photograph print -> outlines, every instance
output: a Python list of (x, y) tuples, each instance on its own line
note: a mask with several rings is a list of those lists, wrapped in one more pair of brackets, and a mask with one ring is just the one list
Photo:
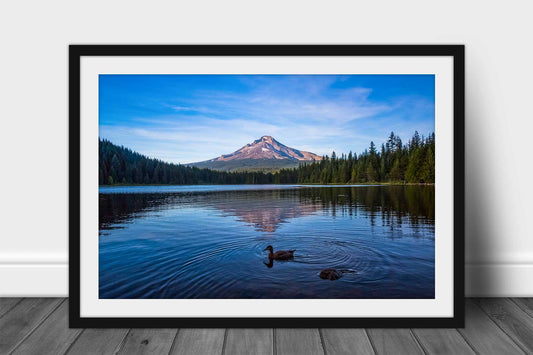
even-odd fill
[(99, 46), (70, 46), (70, 201), (69, 290), (71, 327), (166, 327), (338, 327), (461, 327), (464, 315), (464, 47), (458, 46)]
[(99, 178), (98, 294), (100, 299), (435, 299), (435, 75), (408, 74), (362, 75), (184, 75), (100, 74), (98, 80)]

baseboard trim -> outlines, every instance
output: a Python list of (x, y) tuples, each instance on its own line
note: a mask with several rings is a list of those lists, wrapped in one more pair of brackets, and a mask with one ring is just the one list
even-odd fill
[(2, 263), (0, 267), (0, 297), (64, 297), (68, 296), (68, 263), (44, 263), (40, 264), (34, 263), (25, 264), (19, 263)]
[[(68, 263), (53, 263), (47, 262), (45, 263), (0, 263), (0, 297), (68, 297)], [(473, 297), (533, 297), (533, 283), (529, 281), (533, 279), (533, 264), (467, 264), (465, 268), (466, 296)]]
[(472, 297), (533, 297), (533, 291), (533, 264), (528, 263), (488, 264), (467, 264), (465, 268), (465, 291), (467, 296)]

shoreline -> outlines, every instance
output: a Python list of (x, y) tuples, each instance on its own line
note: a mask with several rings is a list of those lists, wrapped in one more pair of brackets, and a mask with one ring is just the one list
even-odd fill
[(336, 186), (366, 186), (373, 185), (378, 186), (382, 185), (391, 186), (434, 186), (436, 183), (406, 183), (384, 182), (369, 182), (367, 183), (299, 183), (257, 184), (192, 184), (124, 184), (102, 185), (98, 185), (100, 189), (100, 187), (127, 187), (150, 186), (222, 186), (243, 185), (247, 186), (260, 185), (292, 185), (315, 186), (323, 186), (327, 185)]

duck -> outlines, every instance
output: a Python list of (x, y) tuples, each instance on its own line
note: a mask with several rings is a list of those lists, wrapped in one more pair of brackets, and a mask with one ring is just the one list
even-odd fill
[(335, 269), (327, 268), (329, 269), (325, 269), (320, 272), (319, 277), (322, 279), (328, 279), (331, 281), (337, 280), (342, 277), (342, 271), (339, 271)]
[(269, 250), (269, 254), (268, 256), (270, 260), (288, 260), (293, 258), (293, 253), (294, 255), (295, 250), (281, 250), (274, 253), (273, 246), (269, 245), (263, 250), (265, 251)]

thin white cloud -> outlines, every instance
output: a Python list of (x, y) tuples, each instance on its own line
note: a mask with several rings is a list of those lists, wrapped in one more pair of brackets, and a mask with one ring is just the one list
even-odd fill
[(368, 98), (371, 90), (363, 88), (355, 88), (330, 90), (331, 97), (310, 85), (303, 90), (299, 85), (291, 87), (291, 80), (287, 80), (287, 83), (274, 87), (270, 86), (268, 90), (261, 88), (255, 91), (243, 93), (238, 93), (211, 91), (206, 91), (198, 93), (197, 97), (184, 105), (200, 114), (230, 114), (235, 117), (246, 117), (263, 120), (267, 122), (276, 122), (281, 119), (292, 120), (305, 120), (310, 123), (319, 122), (334, 121), (339, 124), (353, 120), (372, 116), (390, 110), (389, 106), (372, 102)]

